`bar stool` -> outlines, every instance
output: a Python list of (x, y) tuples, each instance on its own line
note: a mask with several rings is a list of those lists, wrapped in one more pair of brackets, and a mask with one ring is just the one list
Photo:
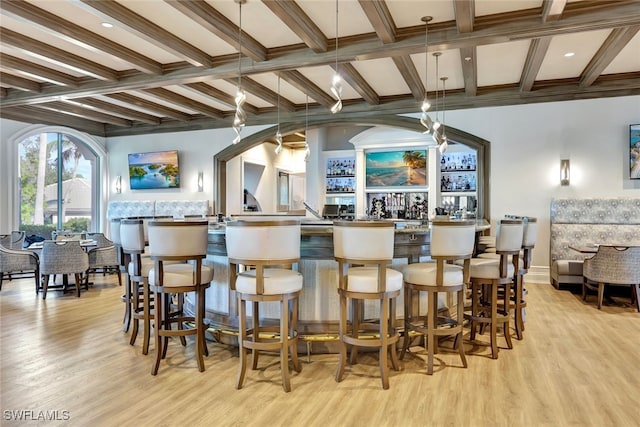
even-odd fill
[(150, 340), (151, 320), (155, 317), (152, 313), (152, 297), (149, 291), (148, 282), (149, 271), (153, 268), (153, 262), (145, 252), (145, 243), (142, 219), (122, 219), (120, 226), (120, 239), (123, 252), (129, 259), (127, 267), (128, 276), (126, 290), (126, 299), (128, 316), (133, 325), (130, 341), (130, 345), (134, 345), (138, 335), (140, 319), (143, 323), (143, 337), (142, 354), (148, 354)]
[[(247, 358), (247, 350), (252, 350), (252, 369), (257, 369), (259, 351), (279, 350), (280, 354), (280, 363), (283, 390), (288, 393), (291, 389), (289, 374), (289, 347), (294, 370), (300, 373), (301, 367), (298, 359), (297, 348), (298, 337), (297, 330), (297, 321), (298, 301), (303, 285), (303, 276), (290, 268), (300, 260), (300, 224), (296, 221), (285, 220), (283, 221), (231, 221), (226, 224), (226, 244), (230, 276), (230, 288), (236, 291), (238, 304), (239, 334), (238, 340), (240, 364), (236, 388), (242, 388), (246, 370)], [(278, 327), (268, 327), (260, 324), (259, 313), (259, 302), (279, 301), (280, 309), (280, 322)], [(252, 304), (252, 328), (247, 331), (247, 319), (246, 304), (249, 300)], [(268, 339), (263, 332), (275, 332)], [(250, 270), (241, 271), (241, 266), (250, 267)]]
[[(201, 373), (205, 370), (203, 355), (209, 355), (206, 343), (204, 318), (205, 304), (205, 292), (213, 278), (213, 268), (201, 264), (206, 257), (208, 240), (208, 221), (177, 222), (169, 221), (152, 221), (148, 223), (149, 255), (155, 266), (149, 271), (149, 289), (154, 292), (155, 314), (155, 344), (156, 358), (151, 370), (152, 376), (157, 374), (161, 359), (165, 358), (168, 345), (168, 338), (174, 336), (184, 337), (190, 335), (195, 335), (195, 350), (198, 367)], [(194, 291), (194, 299), (195, 315), (187, 316), (180, 308), (173, 316), (170, 312), (171, 295), (178, 295)], [(183, 329), (183, 322), (194, 322), (195, 329)], [(177, 323), (179, 330), (171, 330), (171, 323)], [(167, 261), (185, 261), (188, 263), (168, 264)]]
[[(471, 321), (470, 341), (475, 340), (476, 329), (479, 324), (488, 325), (490, 329), (490, 340), (492, 359), (498, 358), (497, 335), (498, 324), (502, 324), (505, 338), (508, 348), (513, 348), (509, 331), (509, 302), (514, 275), (519, 268), (519, 253), (522, 245), (523, 231), (523, 221), (518, 219), (504, 219), (499, 221), (496, 234), (496, 252), (500, 257), (499, 259), (485, 258), (472, 258), (470, 266), (471, 288), (471, 313), (464, 316)], [(499, 287), (503, 288), (502, 309), (498, 311), (498, 301)]]
[[(352, 345), (352, 363), (356, 363), (357, 347), (379, 348), (379, 366), (383, 388), (389, 389), (388, 353), (391, 353), (391, 362), (394, 370), (400, 369), (395, 347), (399, 337), (395, 325), (396, 298), (400, 295), (403, 281), (402, 273), (386, 266), (392, 262), (394, 245), (394, 226), (393, 222), (375, 221), (333, 221), (334, 256), (339, 265), (339, 279), (338, 290), (340, 301), (340, 356), (335, 381), (342, 382), (347, 362), (347, 345)], [(377, 300), (380, 305), (380, 316), (377, 322), (361, 323), (362, 306), (365, 300)], [(369, 331), (375, 326), (379, 335), (375, 338), (359, 336), (361, 332)], [(351, 328), (348, 327), (347, 310), (348, 299), (352, 302)]]
[[(456, 336), (454, 346), (457, 345), (463, 367), (468, 367), (462, 342), (464, 310), (464, 296), (466, 285), (469, 281), (470, 264), (475, 242), (475, 221), (434, 221), (430, 230), (431, 240), (431, 258), (437, 262), (416, 263), (407, 265), (402, 271), (404, 279), (404, 298), (405, 328), (403, 349), (401, 355), (401, 360), (409, 346), (411, 339), (409, 332), (414, 331), (425, 336), (425, 346), (428, 352), (427, 371), (429, 375), (433, 375), (433, 359), (438, 347), (436, 336)], [(438, 316), (438, 293), (457, 294), (457, 314), (456, 319)], [(419, 298), (420, 292), (427, 292), (427, 317), (420, 316)], [(463, 266), (449, 263), (463, 259)], [(414, 304), (417, 304), (418, 315), (414, 316)], [(418, 301), (414, 301), (414, 296), (418, 296)]]
[[(511, 217), (523, 220), (523, 237), (518, 266), (520, 268), (515, 272), (514, 279), (514, 290), (511, 299), (510, 309), (514, 309), (514, 320), (516, 335), (517, 340), (523, 340), (524, 324), (524, 320), (526, 305), (524, 285), (524, 276), (528, 271), (531, 265), (532, 250), (535, 246), (537, 238), (537, 219), (533, 217)], [(478, 254), (478, 258), (490, 258), (499, 259), (500, 255), (493, 253)]]

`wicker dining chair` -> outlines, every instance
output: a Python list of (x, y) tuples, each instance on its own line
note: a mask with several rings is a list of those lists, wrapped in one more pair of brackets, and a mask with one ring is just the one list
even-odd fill
[(118, 251), (113, 242), (105, 237), (103, 233), (87, 233), (86, 238), (96, 242), (96, 247), (89, 249), (88, 253), (89, 267), (87, 271), (87, 282), (89, 273), (96, 273), (101, 272), (104, 274), (116, 274), (118, 278), (118, 285), (122, 285), (120, 266), (118, 259)]
[[(43, 299), (46, 299), (47, 291), (49, 287), (49, 275), (64, 275), (73, 274), (75, 277), (75, 284), (77, 295), (80, 296), (80, 286), (82, 282), (82, 274), (86, 273), (89, 267), (88, 255), (80, 245), (80, 240), (64, 241), (59, 241), (49, 240), (43, 242), (43, 246), (40, 255), (40, 273), (42, 276), (42, 281)], [(55, 287), (64, 291), (65, 285)]]
[(29, 250), (15, 249), (6, 248), (4, 245), (0, 245), (0, 291), (2, 288), (2, 283), (5, 276), (10, 280), (14, 278), (22, 278), (35, 276), (35, 289), (37, 294), (40, 286), (39, 277), (39, 259), (37, 253)]
[(621, 286), (631, 286), (633, 291), (637, 310), (640, 312), (640, 246), (616, 246), (600, 245), (596, 254), (591, 258), (585, 259), (583, 267), (583, 277), (582, 298), (586, 301), (587, 290), (597, 290), (598, 294), (598, 308), (601, 310), (605, 287), (606, 285)]

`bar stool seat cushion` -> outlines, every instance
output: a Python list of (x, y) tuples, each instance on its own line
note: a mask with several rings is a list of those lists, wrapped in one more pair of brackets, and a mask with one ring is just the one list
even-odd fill
[[(154, 262), (148, 257), (141, 257), (141, 277), (148, 277), (149, 272), (154, 266)], [(130, 261), (128, 267), (128, 273), (130, 276), (134, 276), (135, 269), (135, 265), (134, 261)]]
[[(378, 293), (378, 280), (377, 276), (378, 272), (378, 267), (368, 267), (352, 267), (348, 269), (348, 289), (350, 292), (373, 293)], [(403, 279), (402, 273), (396, 270), (387, 267), (386, 272), (386, 291), (389, 292), (397, 291), (402, 289)]]
[[(500, 274), (499, 259), (483, 258), (472, 258), (470, 261), (470, 275), (472, 278), (485, 279), (500, 279)], [(507, 277), (513, 277), (514, 273), (514, 267), (512, 263), (507, 264)]]
[[(436, 262), (428, 262), (426, 263), (421, 263), (409, 264), (402, 269), (402, 273), (405, 281), (413, 284), (429, 286), (436, 286), (437, 266)], [(463, 282), (463, 270), (462, 266), (449, 264), (444, 265), (443, 286), (452, 286), (461, 285)]]
[[(285, 294), (300, 291), (303, 286), (303, 277), (299, 272), (286, 269), (276, 268), (264, 268), (264, 290), (263, 295), (270, 295)], [(256, 285), (256, 270), (249, 270), (238, 275), (236, 283), (236, 291), (247, 294), (257, 294)]]
[[(193, 265), (180, 263), (182, 264), (174, 264), (164, 265), (163, 286), (168, 287), (190, 286), (194, 285), (195, 278), (193, 275)], [(212, 282), (214, 272), (212, 267), (202, 265), (201, 272), (201, 284)], [(152, 284), (156, 283), (155, 278), (155, 269), (153, 268), (149, 270), (149, 283)]]

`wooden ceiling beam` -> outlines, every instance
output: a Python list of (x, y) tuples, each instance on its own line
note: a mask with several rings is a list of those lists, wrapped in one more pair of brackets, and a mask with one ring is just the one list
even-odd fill
[(303, 74), (296, 70), (292, 70), (290, 71), (284, 71), (279, 73), (280, 76), (291, 85), (307, 95), (320, 104), (327, 108), (330, 108), (337, 101), (334, 99), (320, 88), (304, 76)]
[(418, 101), (423, 100), (425, 92), (424, 86), (413, 62), (409, 56), (394, 56), (392, 58), (394, 63), (400, 72), (403, 78), (410, 90), (414, 98)]
[(165, 117), (169, 117), (179, 121), (187, 121), (191, 119), (190, 115), (154, 102), (126, 93), (114, 93), (105, 95), (108, 97), (128, 104), (134, 105), (143, 109), (156, 113)]
[(396, 42), (396, 26), (389, 10), (384, 0), (359, 0), (360, 6), (375, 30), (378, 37), (384, 44)]
[[(278, 104), (278, 94), (266, 87), (258, 83), (254, 80), (248, 77), (243, 77), (241, 81), (243, 89), (249, 93), (262, 99), (265, 101), (270, 103), (275, 106)], [(296, 109), (295, 105), (281, 95), (280, 98), (280, 108), (286, 111), (295, 111)], [(229, 83), (235, 86), (238, 82), (237, 79), (224, 79)], [(235, 107), (235, 102), (233, 106)]]
[(164, 0), (170, 5), (233, 47), (237, 50), (241, 50), (243, 54), (256, 61), (263, 61), (267, 59), (267, 49), (261, 44), (243, 30), (242, 37), (242, 46), (238, 45), (240, 28), (205, 1), (201, 0)]
[(153, 45), (169, 52), (195, 66), (201, 66), (210, 67), (213, 65), (211, 57), (206, 53), (190, 44), (156, 24), (116, 2), (112, 0), (74, 0), (74, 4), (79, 6), (93, 14), (100, 17), (109, 22), (118, 21), (118, 27), (122, 28)]
[(0, 53), (0, 66), (5, 69), (27, 76), (31, 76), (43, 80), (59, 85), (77, 87), (78, 83), (77, 79), (73, 76), (27, 61), (21, 59), (4, 53)]
[[(465, 92), (467, 96), (475, 96), (477, 92), (477, 55), (475, 46), (469, 46), (460, 48), (460, 58), (463, 74), (463, 78), (465, 86)], [(458, 31), (460, 34), (473, 32), (474, 28), (475, 10), (475, 0), (461, 0), (453, 2), (455, 18)]]
[(98, 50), (115, 59), (128, 62), (137, 69), (144, 72), (154, 74), (162, 74), (161, 64), (134, 51), (89, 31), (74, 23), (63, 19), (25, 1), (9, 0), (3, 0), (0, 5), (0, 13), (21, 20), (29, 21), (40, 29), (49, 34), (59, 37), (76, 45)]
[(128, 127), (132, 126), (132, 121), (96, 111), (90, 108), (85, 108), (75, 102), (71, 103), (63, 101), (56, 101), (47, 103), (39, 104), (38, 107), (67, 114), (86, 119), (106, 123), (112, 124), (117, 126)]
[(41, 84), (35, 81), (21, 77), (6, 73), (0, 72), (0, 81), (3, 85), (22, 90), (25, 90), (37, 93), (41, 91)]
[[(70, 115), (32, 106), (22, 106), (20, 107), (13, 107), (0, 109), (0, 117), (7, 119), (26, 122), (27, 123), (35, 123), (60, 126), (66, 126), (98, 136), (106, 137), (105, 125), (92, 120), (88, 120)], [(37, 122), (32, 121), (37, 117)]]
[[(339, 71), (343, 79), (368, 103), (372, 105), (378, 105), (380, 102), (378, 94), (374, 90), (351, 63), (344, 63), (339, 66)], [(335, 65), (332, 66), (335, 72)]]
[(580, 79), (580, 86), (584, 87), (591, 86), (611, 62), (638, 32), (640, 29), (640, 25), (630, 27), (614, 29), (601, 46), (584, 70)]
[[(190, 83), (182, 86), (197, 93), (211, 98), (220, 103), (224, 104), (229, 107), (235, 109), (235, 97), (226, 93), (203, 82), (199, 82), (195, 83)], [(243, 107), (246, 112), (253, 115), (258, 114), (258, 108), (251, 104), (245, 102)]]
[(0, 39), (3, 43), (19, 49), (27, 54), (47, 61), (53, 64), (102, 80), (116, 81), (118, 77), (117, 71), (104, 66), (50, 45), (22, 35), (6, 28), (0, 28)]
[(326, 52), (328, 48), (328, 40), (319, 28), (295, 1), (287, 0), (262, 0), (263, 4), (268, 8), (311, 49), (316, 52)]
[(158, 125), (162, 121), (158, 117), (125, 107), (102, 100), (93, 98), (78, 98), (73, 100), (81, 104), (86, 105), (101, 110), (106, 113), (116, 115), (131, 121), (140, 121), (145, 123)]
[(164, 88), (153, 88), (149, 89), (145, 89), (142, 91), (164, 100), (197, 112), (210, 117), (219, 118), (224, 117), (223, 113), (219, 110), (169, 90)]

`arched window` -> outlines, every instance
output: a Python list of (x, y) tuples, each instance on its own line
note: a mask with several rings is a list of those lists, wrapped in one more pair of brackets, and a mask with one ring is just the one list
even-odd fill
[(29, 235), (36, 234), (49, 239), (51, 230), (95, 231), (100, 229), (101, 216), (99, 208), (101, 198), (100, 194), (102, 170), (101, 161), (104, 157), (104, 150), (87, 136), (75, 131), (61, 128), (42, 127), (36, 131), (29, 132), (16, 138), (18, 159), (17, 166), (16, 211), (18, 227)]

